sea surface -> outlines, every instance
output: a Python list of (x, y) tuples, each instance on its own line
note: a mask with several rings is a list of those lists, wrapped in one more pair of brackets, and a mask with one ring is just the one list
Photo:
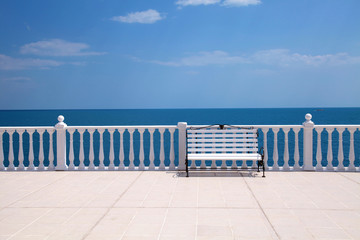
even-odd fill
[(256, 125), (286, 125), (290, 124), (299, 125), (305, 121), (305, 114), (309, 113), (313, 116), (312, 121), (316, 124), (360, 124), (360, 108), (263, 108), (250, 108), (248, 109), (127, 109), (101, 110), (97, 109), (91, 110), (0, 110), (0, 126), (54, 126), (57, 122), (57, 116), (62, 114), (65, 118), (64, 122), (69, 126), (93, 126), (116, 125), (175, 125), (179, 122), (186, 122), (190, 125), (197, 124), (205, 125), (209, 124), (228, 124), (239, 125), (243, 124)]
[[(241, 125), (301, 125), (305, 120), (305, 114), (311, 113), (313, 123), (323, 125), (342, 124), (360, 125), (360, 108), (261, 108), (255, 109), (145, 109), (89, 110), (0, 110), (0, 127), (13, 126), (53, 126), (58, 122), (57, 117), (62, 114), (65, 118), (64, 122), (69, 126), (143, 125), (175, 125), (179, 122), (186, 122), (190, 125), (207, 125), (218, 124)], [(129, 140), (129, 133), (125, 132), (121, 141), (118, 131), (114, 133), (115, 165), (119, 165), (119, 142), (124, 140), (125, 167), (129, 164), (128, 156), (130, 147)], [(324, 130), (321, 135), (322, 165), (327, 166), (328, 133)], [(348, 131), (343, 132), (344, 165), (348, 167), (348, 161), (350, 142), (350, 135)], [(339, 143), (337, 130), (332, 133), (332, 141), (333, 165), (338, 165), (337, 158)], [(355, 165), (360, 166), (360, 131), (357, 130), (354, 135), (355, 155)], [(295, 142), (294, 131), (289, 131), (289, 162), (291, 167), (294, 163), (294, 154)], [(267, 144), (269, 157), (268, 161), (269, 167), (274, 164), (272, 157), (274, 146), (274, 134), (270, 129)], [(284, 146), (284, 131), (279, 131), (278, 136), (279, 165), (283, 166)], [(3, 133), (4, 166), (8, 166), (9, 146), (9, 133)], [(160, 134), (156, 130), (154, 137), (155, 166), (159, 166)], [(150, 137), (149, 133), (145, 131), (144, 136), (145, 165), (149, 166)], [(165, 165), (169, 165), (170, 137), (169, 132), (165, 132), (164, 138), (165, 160)], [(99, 164), (99, 143), (100, 137), (99, 133), (95, 131), (94, 140), (95, 166)], [(29, 141), (29, 134), (24, 132), (24, 165), (28, 165)], [(39, 134), (34, 132), (33, 136), (35, 160), (35, 167), (38, 163), (39, 149)], [(109, 132), (104, 133), (105, 165), (109, 165)], [(75, 166), (79, 164), (79, 133), (74, 133)], [(85, 166), (89, 164), (89, 133), (84, 133)], [(139, 133), (134, 133), (135, 166), (139, 164)], [(16, 132), (13, 136), (13, 146), (15, 154), (15, 167), (18, 163), (19, 137)], [(44, 134), (45, 165), (48, 165), (49, 140), (49, 134)], [(299, 133), (299, 140), (300, 166), (303, 162), (303, 129)], [(316, 166), (317, 134), (314, 130), (313, 139), (313, 165)], [(178, 164), (177, 130), (175, 132), (174, 140), (175, 156), (175, 165)], [(264, 143), (263, 134), (260, 129), (259, 142), (260, 147)], [(54, 135), (53, 147), (56, 152), (56, 135)], [(67, 148), (69, 152), (69, 134), (67, 134)]]

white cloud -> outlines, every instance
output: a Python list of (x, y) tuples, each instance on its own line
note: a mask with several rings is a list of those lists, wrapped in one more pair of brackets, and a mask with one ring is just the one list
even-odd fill
[(18, 58), (14, 58), (4, 55), (0, 54), (0, 69), (3, 70), (17, 70), (35, 68), (45, 69), (45, 68), (61, 66), (65, 63), (57, 61), (52, 60), (40, 59), (28, 58), (24, 59)]
[(189, 6), (208, 5), (219, 4), (222, 6), (231, 7), (239, 7), (252, 5), (256, 5), (261, 3), (261, 0), (215, 0), (179, 0), (174, 3), (182, 7)]
[(222, 3), (223, 6), (234, 7), (239, 7), (252, 5), (256, 5), (261, 4), (261, 0), (224, 0)]
[(360, 63), (360, 57), (353, 57), (346, 53), (329, 54), (321, 55), (308, 55), (296, 53), (292, 53), (286, 49), (270, 49), (272, 50), (258, 51), (249, 58), (253, 61), (252, 62), (265, 64), (272, 65), (289, 66), (294, 65), (308, 65), (312, 66), (329, 65), (333, 66), (337, 65), (358, 64)]
[(20, 77), (13, 77), (1, 78), (0, 80), (3, 81), (18, 82), (27, 82), (31, 80), (32, 79), (28, 77), (24, 77), (18, 76)]
[(195, 66), (218, 65), (222, 65), (233, 64), (246, 63), (246, 59), (240, 56), (232, 56), (227, 53), (223, 51), (214, 51), (210, 52), (200, 52), (194, 55), (182, 58), (176, 61), (156, 61), (158, 60), (149, 61), (152, 63), (169, 66)]
[(180, 6), (187, 6), (194, 5), (192, 6), (203, 5), (208, 5), (220, 3), (221, 0), (178, 0), (175, 4), (179, 5)]
[(226, 52), (222, 51), (202, 52), (176, 60), (170, 61), (154, 60), (146, 61), (132, 56), (133, 61), (142, 62), (148, 62), (161, 65), (178, 67), (183, 66), (199, 66), (218, 65), (241, 64), (263, 64), (283, 67), (296, 66), (310, 66), (314, 67), (319, 66), (334, 66), (356, 64), (360, 64), (360, 57), (353, 57), (346, 53), (319, 55), (308, 55), (296, 53), (292, 53), (286, 49), (269, 49), (271, 50), (259, 51), (247, 56), (240, 56), (232, 55)]
[(128, 15), (124, 16), (116, 16), (111, 19), (111, 20), (116, 21), (128, 23), (138, 23), (151, 24), (156, 22), (165, 18), (166, 17), (162, 16), (161, 15), (158, 11), (151, 9), (150, 9), (146, 11), (129, 13)]
[(102, 55), (106, 53), (101, 52), (91, 52), (83, 51), (89, 48), (89, 45), (82, 43), (69, 42), (64, 40), (58, 39), (50, 39), (52, 40), (34, 42), (25, 45), (20, 48), (20, 52), (23, 54), (30, 54), (42, 56), (81, 56), (98, 55)]

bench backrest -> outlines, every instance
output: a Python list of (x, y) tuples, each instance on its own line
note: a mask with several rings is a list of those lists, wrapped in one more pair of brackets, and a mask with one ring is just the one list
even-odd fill
[(187, 152), (190, 153), (256, 153), (258, 152), (258, 136), (257, 129), (251, 128), (247, 128), (220, 126), (223, 128), (217, 127), (210, 126), (212, 127), (200, 128), (191, 128), (187, 129)]

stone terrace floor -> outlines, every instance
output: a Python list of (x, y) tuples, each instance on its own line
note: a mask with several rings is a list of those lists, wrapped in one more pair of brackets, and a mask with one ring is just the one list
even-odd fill
[(247, 172), (192, 172), (190, 178), (186, 178), (182, 175), (177, 176), (175, 172), (143, 172), (139, 171), (116, 172), (0, 172), (0, 239), (147, 239), (360, 239), (360, 173), (312, 172), (267, 172), (267, 177), (262, 179), (260, 175)]

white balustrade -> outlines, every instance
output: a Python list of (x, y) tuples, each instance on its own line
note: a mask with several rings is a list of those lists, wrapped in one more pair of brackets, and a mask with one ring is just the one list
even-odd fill
[(43, 141), (43, 135), (44, 131), (42, 130), (38, 130), (39, 138), (39, 150), (38, 157), (39, 163), (38, 170), (42, 170), (46, 169), (44, 167), (44, 158)]
[(25, 170), (24, 163), (23, 164), (24, 159), (23, 144), (23, 136), (24, 130), (17, 130), (17, 131), (19, 135), (19, 151), (18, 158), (19, 164), (17, 168), (17, 170), (22, 171), (20, 170)]
[(328, 141), (327, 158), (327, 165), (326, 170), (328, 171), (332, 171), (334, 169), (332, 163), (333, 159), (332, 142), (332, 132), (335, 130), (332, 128), (327, 128), (328, 136)]
[(1, 171), (5, 170), (4, 159), (3, 143), (3, 133), (4, 133), (1, 129), (0, 132), (0, 171)]
[(170, 161), (169, 170), (175, 170), (175, 162), (174, 164), (175, 159), (174, 144), (174, 138), (175, 128), (171, 128), (169, 129), (170, 135), (170, 155), (169, 157)]
[(350, 171), (354, 171), (356, 170), (354, 162), (355, 161), (354, 144), (354, 134), (356, 130), (356, 128), (348, 128), (350, 135), (350, 141), (349, 158), (349, 165), (348, 170)]
[(284, 160), (283, 170), (287, 171), (290, 170), (289, 163), (289, 156), (288, 139), (288, 134), (290, 130), (290, 128), (283, 128), (284, 134), (284, 145), (285, 143), (284, 150), (283, 160)]
[(120, 137), (120, 148), (119, 159), (120, 161), (119, 170), (123, 170), (125, 169), (124, 160), (125, 157), (123, 156), (125, 155), (124, 150), (124, 143), (123, 145), (124, 139), (123, 137), (124, 129), (119, 129)]
[(299, 147), (299, 134), (298, 134), (300, 130), (300, 128), (296, 128), (294, 129), (293, 129), (295, 133), (295, 138), (294, 155), (294, 170), (300, 170), (301, 168), (299, 162), (300, 158)]
[(278, 142), (277, 140), (279, 128), (272, 128), (272, 130), (274, 134), (274, 140), (273, 157), (273, 166), (272, 170), (279, 170), (278, 159), (279, 159), (278, 155), (279, 157), (278, 150)]
[(104, 161), (105, 157), (104, 156), (104, 147), (103, 143), (104, 135), (104, 129), (99, 129), (100, 140), (99, 155), (99, 165), (98, 169), (100, 170), (104, 170), (105, 168)]
[(145, 170), (144, 159), (145, 159), (144, 154), (144, 142), (143, 138), (144, 130), (145, 129), (142, 128), (138, 129), (140, 136), (140, 146), (139, 161), (140, 161), (139, 166), (139, 170)]
[[(54, 127), (0, 127), (0, 170), (123, 170), (184, 170), (186, 154), (186, 123), (180, 123), (176, 126), (74, 126), (68, 127), (64, 122), (64, 117), (58, 116), (59, 123)], [(238, 125), (238, 127), (252, 127), (260, 130), (263, 134), (263, 141), (258, 144), (263, 146), (265, 166), (267, 170), (286, 171), (296, 170), (327, 171), (360, 171), (356, 157), (359, 150), (354, 148), (360, 145), (354, 137), (358, 132), (360, 125), (315, 125), (311, 120), (311, 115), (307, 113), (304, 125)], [(300, 130), (303, 129), (303, 140), (304, 148), (303, 152), (304, 164), (300, 168), (299, 135)], [(178, 147), (179, 165), (175, 167), (174, 133), (178, 128)], [(35, 145), (38, 150), (38, 167), (34, 167), (34, 133), (39, 135), (39, 142)], [(119, 156), (119, 165), (114, 163), (117, 158), (114, 147), (116, 132), (119, 131)], [(226, 169), (248, 168), (245, 160), (240, 167), (234, 160), (230, 166), (225, 165), (219, 166)], [(54, 163), (53, 134), (56, 129), (57, 153), (57, 164), (55, 168)], [(269, 168), (268, 163), (269, 154), (268, 144), (273, 145), (272, 157), (273, 165)], [(46, 158), (44, 148), (48, 143), (44, 141), (45, 131), (49, 136), (49, 152)], [(321, 164), (326, 162), (322, 158), (325, 154), (321, 144), (327, 144), (326, 158), (327, 162), (326, 167)], [(316, 167), (313, 167), (313, 146), (316, 146)], [(28, 165), (23, 164), (27, 152), (24, 152), (25, 146), (29, 148), (28, 155)], [(66, 130), (69, 134), (69, 142), (68, 155), (66, 152)], [(190, 168), (210, 168), (210, 166), (202, 165), (197, 167), (194, 160)], [(78, 132), (80, 143), (74, 145), (74, 137)], [(98, 154), (99, 165), (95, 167), (95, 149)], [(160, 133), (156, 140), (160, 147), (154, 150), (155, 136)], [(99, 133), (99, 143), (93, 141), (95, 133)], [(326, 140), (321, 137), (323, 131), (327, 131), (328, 136)], [(312, 135), (315, 129), (317, 136), (313, 143)], [(290, 160), (293, 151), (294, 165), (290, 165)], [(284, 149), (279, 153), (278, 145), (284, 145)], [(272, 139), (268, 133), (270, 129), (274, 133)], [(27, 132), (30, 141), (23, 140)], [(348, 156), (349, 165), (345, 164), (345, 156)], [(284, 133), (284, 138), (280, 138), (279, 130)], [(89, 149), (88, 156), (85, 156), (84, 149)], [(105, 147), (108, 139), (110, 139), (109, 148)], [(290, 132), (294, 132), (294, 140), (290, 137)], [(333, 154), (337, 155), (337, 162), (333, 160)], [(89, 159), (89, 164), (85, 166), (85, 159)], [(145, 165), (145, 159), (149, 159), (149, 165)], [(13, 161), (17, 155), (18, 165)], [(85, 133), (89, 133), (89, 138), (84, 138)], [(129, 159), (129, 164), (124, 164), (125, 159)], [(332, 146), (335, 139), (334, 146), (338, 143), (338, 149)], [(284, 162), (280, 168), (281, 156)], [(109, 159), (109, 165), (105, 164), (107, 162), (106, 155)], [(48, 165), (44, 164), (45, 159), (49, 161)], [(75, 165), (76, 160), (79, 159), (79, 165)], [(67, 154), (69, 163), (65, 163)], [(144, 137), (148, 132), (150, 138)], [(75, 152), (74, 147), (80, 147)], [(130, 150), (125, 154), (125, 148)], [(155, 167), (155, 161), (160, 164)], [(338, 136), (333, 133), (336, 129)], [(79, 156), (74, 156), (77, 151)], [(7, 156), (8, 162), (4, 163)], [(144, 149), (150, 149), (146, 153)], [(217, 168), (216, 164), (211, 166)], [(164, 149), (171, 150), (168, 152)]]
[(321, 140), (321, 136), (323, 129), (321, 128), (315, 128), (315, 129), (317, 133), (317, 149), (316, 158), (317, 162), (316, 169), (317, 171), (321, 171), (323, 170), (322, 163), (322, 153)]
[(154, 161), (155, 160), (154, 153), (154, 133), (155, 129), (151, 128), (150, 130), (149, 128), (150, 136), (150, 148), (149, 159), (150, 161), (149, 170), (155, 170), (155, 166)]
[(160, 153), (159, 157), (160, 161), (159, 170), (165, 170), (165, 166), (164, 159), (165, 161), (164, 145), (164, 134), (165, 130), (166, 129), (162, 128), (160, 130), (159, 128), (160, 136)]
[(109, 130), (110, 137), (110, 141), (109, 158), (109, 165), (108, 169), (110, 170), (114, 170), (115, 169), (114, 160), (115, 160), (114, 153), (114, 149), (113, 144), (114, 146), (113, 138), (114, 130), (112, 129)]
[(337, 159), (338, 157), (338, 165), (337, 170), (339, 171), (343, 171), (345, 170), (343, 162), (344, 158), (343, 151), (343, 131), (346, 129), (339, 127), (337, 130), (339, 134), (339, 139), (338, 154)]
[(89, 164), (88, 169), (91, 170), (95, 170), (95, 165), (94, 160), (95, 162), (94, 148), (93, 135), (95, 132), (95, 130), (93, 129), (88, 129), (89, 135), (90, 133), (90, 137), (89, 154)]
[(48, 170), (53, 170), (54, 168), (54, 158), (53, 141), (53, 137), (54, 129), (47, 129), (47, 131), (49, 134), (49, 153), (48, 157), (49, 163)]
[[(267, 135), (269, 128), (265, 127), (263, 129), (262, 127), (263, 137), (263, 144), (264, 158), (264, 162), (266, 170), (270, 169), (269, 168), (268, 163), (268, 154), (267, 139)], [(245, 162), (244, 160), (243, 162)]]
[(85, 170), (85, 165), (84, 160), (85, 162), (84, 147), (84, 143), (83, 145), (84, 140), (83, 139), (85, 130), (83, 129), (78, 129), (79, 134), (80, 136), (79, 157), (79, 163), (78, 170)]
[(29, 163), (28, 170), (34, 170), (35, 168), (34, 164), (34, 160), (33, 143), (33, 136), (34, 130), (31, 129), (27, 130), (27, 131), (29, 135), (29, 150), (28, 159)]
[(9, 137), (9, 148), (8, 159), (9, 163), (8, 170), (13, 170), (15, 169), (14, 164), (14, 158), (13, 141), (13, 136), (14, 130), (10, 130), (8, 131)]
[(73, 141), (73, 135), (75, 131), (74, 129), (69, 129), (68, 132), (70, 136), (69, 143), (69, 170), (74, 170), (75, 168), (74, 161), (75, 157), (74, 159)]

